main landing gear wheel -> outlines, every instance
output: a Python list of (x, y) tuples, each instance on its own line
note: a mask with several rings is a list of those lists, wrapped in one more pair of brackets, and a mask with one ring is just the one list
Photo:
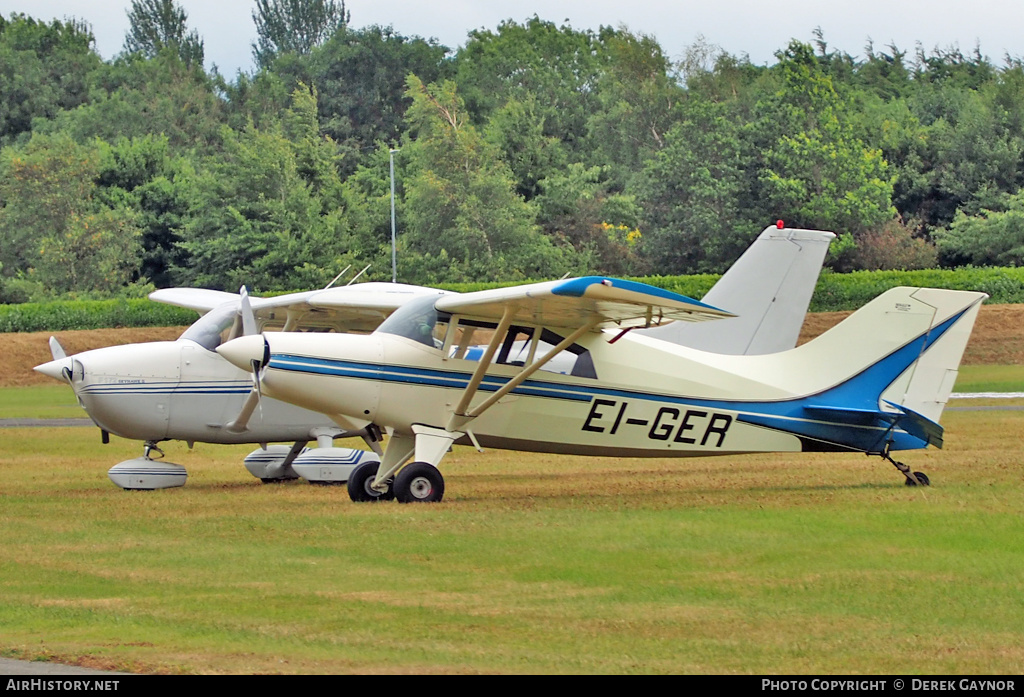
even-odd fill
[(398, 472), (393, 487), (395, 498), (401, 503), (424, 502), (441, 502), (444, 492), (444, 480), (438, 469), (432, 465), (422, 462), (415, 462), (408, 465)]
[(354, 502), (366, 502), (382, 500), (390, 500), (395, 497), (393, 481), (389, 483), (388, 491), (382, 493), (374, 489), (371, 485), (376, 477), (380, 462), (364, 462), (356, 467), (349, 476), (347, 486), (350, 499)]
[[(912, 477), (906, 477), (905, 482), (905, 486), (916, 486), (920, 483), (921, 486), (930, 486), (930, 480), (923, 472), (914, 472)], [(914, 478), (915, 476), (917, 481)]]

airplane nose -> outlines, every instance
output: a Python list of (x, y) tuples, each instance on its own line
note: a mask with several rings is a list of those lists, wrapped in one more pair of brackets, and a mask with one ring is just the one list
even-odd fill
[(247, 371), (252, 372), (254, 360), (260, 365), (264, 365), (269, 359), (269, 346), (262, 335), (251, 335), (237, 338), (223, 344), (216, 349), (219, 354), (232, 364)]
[(62, 381), (70, 381), (70, 377), (74, 366), (73, 359), (69, 357), (65, 357), (48, 362), (34, 367), (34, 370), (47, 376)]

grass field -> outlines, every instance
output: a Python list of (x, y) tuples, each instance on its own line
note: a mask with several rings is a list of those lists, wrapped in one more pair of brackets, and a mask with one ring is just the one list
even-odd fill
[(905, 461), (932, 476), (932, 488), (907, 488), (890, 464), (858, 455), (746, 456), (726, 459), (646, 460), (559, 457), (458, 449), (445, 463), (449, 494), (440, 506), (352, 505), (342, 487), (258, 484), (239, 464), (248, 447), (167, 445), (168, 458), (188, 467), (191, 479), (183, 489), (128, 493), (113, 486), (104, 474), (112, 463), (138, 455), (138, 444), (117, 439), (103, 447), (95, 429), (9, 429), (0, 433), (0, 518), (8, 535), (0, 551), (0, 654), (151, 673), (943, 673), (1017, 673), (1024, 664), (1024, 480), (1020, 464), (1024, 411), (948, 412), (946, 450), (910, 453)]

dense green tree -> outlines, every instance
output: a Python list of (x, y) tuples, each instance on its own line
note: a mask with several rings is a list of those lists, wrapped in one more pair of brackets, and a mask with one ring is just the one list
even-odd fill
[(534, 199), (538, 212), (538, 224), (550, 239), (570, 244), (577, 260), (577, 266), (593, 273), (620, 275), (635, 275), (640, 273), (638, 253), (641, 232), (636, 228), (640, 212), (633, 195), (612, 192), (605, 171), (597, 166), (588, 168), (580, 163), (573, 163), (562, 170), (556, 171), (539, 182), (540, 194)]
[(47, 133), (67, 133), (81, 143), (97, 137), (112, 143), (121, 137), (137, 138), (149, 135), (166, 136), (173, 152), (195, 151), (201, 153), (218, 148), (224, 109), (223, 103), (214, 90), (214, 81), (197, 65), (186, 65), (175, 52), (165, 51), (150, 59), (137, 55), (121, 56), (92, 75), (96, 85), (89, 103), (60, 113), (50, 122), (36, 125), (36, 130)]
[(525, 104), (532, 94), (545, 135), (560, 139), (570, 154), (569, 161), (583, 161), (588, 119), (600, 106), (597, 89), (602, 67), (607, 58), (597, 35), (590, 31), (577, 31), (566, 25), (559, 27), (536, 16), (521, 24), (509, 20), (501, 23), (496, 31), (474, 30), (455, 57), (455, 80), (475, 125), (483, 126), (494, 112), (513, 99)]
[(516, 184), (516, 191), (528, 201), (540, 194), (540, 182), (551, 176), (556, 176), (565, 168), (567, 153), (560, 138), (545, 134), (543, 111), (539, 106), (535, 95), (527, 93), (520, 99), (513, 98), (492, 113), (484, 129), (484, 138), (498, 149), (503, 160), (509, 165)]
[(347, 24), (349, 19), (344, 0), (339, 3), (334, 0), (256, 0), (256, 9), (251, 13), (257, 29), (257, 41), (253, 45), (253, 55), (259, 67), (269, 67), (278, 56), (288, 53), (306, 55)]
[(892, 100), (907, 96), (912, 88), (912, 76), (911, 71), (905, 60), (907, 54), (894, 44), (888, 45), (889, 53), (876, 51), (873, 42), (868, 41), (865, 51), (867, 60), (857, 68), (852, 80), (855, 86), (867, 91), (884, 100)]
[(185, 263), (179, 246), (180, 232), (188, 218), (194, 195), (195, 174), (189, 160), (171, 154), (168, 139), (163, 136), (144, 136), (136, 139), (121, 138), (111, 145), (101, 144), (96, 196), (112, 207), (124, 207), (136, 212), (138, 226), (141, 230), (142, 256), (135, 274), (161, 288), (172, 284), (171, 267)]
[(204, 51), (203, 42), (197, 31), (187, 31), (187, 12), (174, 0), (132, 0), (131, 7), (128, 11), (129, 25), (124, 44), (124, 52), (129, 53), (138, 53), (148, 58), (154, 57), (164, 50), (174, 51), (186, 65), (203, 65)]
[(743, 206), (749, 189), (747, 172), (754, 168), (754, 158), (743, 138), (742, 126), (732, 117), (727, 105), (692, 99), (685, 106), (684, 119), (665, 135), (665, 145), (647, 164), (633, 188), (642, 211), (642, 251), (651, 272), (670, 273), (721, 272), (737, 257), (762, 227), (750, 222), (749, 218), (765, 214), (760, 210), (746, 211)]
[(346, 26), (339, 29), (321, 46), (316, 47), (306, 56), (291, 55), (283, 57), (275, 63), (274, 70), (288, 85), (307, 84), (317, 89), (320, 129), (337, 143), (344, 159), (340, 162), (343, 173), (350, 174), (378, 140), (393, 144), (399, 143), (404, 127), (404, 117), (409, 101), (405, 96), (405, 79), (408, 74), (416, 74), (429, 83), (439, 80), (449, 68), (444, 58), (448, 49), (432, 40), (404, 36), (387, 27), (371, 26), (359, 30)]
[(593, 149), (591, 162), (600, 162), (611, 168), (613, 179), (620, 190), (625, 188), (631, 176), (642, 168), (642, 164), (664, 146), (665, 135), (678, 118), (678, 107), (684, 97), (684, 91), (672, 76), (670, 63), (653, 37), (634, 34), (624, 29), (615, 30), (603, 29), (600, 35), (608, 60), (598, 82), (598, 98), (602, 106), (588, 119), (588, 130)]
[(401, 276), (408, 282), (431, 283), (446, 279), (485, 280), (499, 273), (507, 279), (544, 278), (559, 274), (567, 267), (566, 255), (536, 229), (534, 209), (516, 194), (509, 168), (470, 122), (469, 117), (452, 81), (426, 86), (415, 75), (407, 79), (408, 95), (413, 102), (407, 113), (412, 138), (402, 146), (405, 165), (405, 231), (402, 237)]
[(947, 230), (936, 231), (934, 235), (943, 262), (948, 265), (972, 264), (977, 265), (1024, 266), (1024, 191), (1007, 198), (1004, 210), (983, 210), (975, 215), (968, 215), (962, 211), (957, 212), (954, 220)]
[(630, 274), (648, 271), (718, 271), (727, 266), (765, 223), (781, 217), (790, 225), (833, 229), (844, 237), (834, 244), (833, 268), (911, 268), (935, 263), (934, 235), (943, 263), (1016, 263), (1013, 234), (1024, 178), (1024, 62), (1011, 58), (999, 69), (980, 53), (865, 48), (863, 60), (829, 46), (819, 30), (812, 46), (794, 41), (777, 54), (777, 64), (758, 67), (700, 39), (673, 65), (653, 38), (618, 29), (579, 30), (534, 18), (474, 31), (453, 58), (442, 45), (380, 27), (352, 28), (342, 1), (266, 0), (257, 4), (259, 71), (226, 80), (173, 46), (191, 36), (176, 0), (134, 0), (125, 53), (106, 63), (95, 54), (91, 30), (80, 21), (40, 22), (19, 14), (0, 20), (0, 259), (6, 294), (38, 294), (42, 277), (56, 290), (91, 292), (139, 281), (289, 289), (325, 283), (347, 263), (373, 263), (372, 277), (390, 278), (390, 149), (397, 147), (397, 205), (402, 279), (431, 282), (472, 279), (550, 277), (568, 269)]
[(86, 23), (77, 20), (55, 21), (48, 24), (20, 14), (12, 14), (9, 21), (0, 16), (0, 145), (10, 142), (15, 136), (30, 131), (34, 118), (52, 118), (62, 110), (73, 108), (88, 101), (91, 74), (101, 66), (101, 58), (95, 53), (93, 32)]
[[(353, 210), (358, 204), (345, 190), (333, 169), (326, 166), (334, 149), (329, 141), (316, 139), (315, 104), (310, 104), (311, 93), (297, 89), (283, 125), (261, 129), (250, 127), (238, 132), (224, 128), (224, 149), (208, 158), (196, 176), (195, 206), (181, 232), (181, 247), (187, 255), (187, 262), (173, 271), (177, 283), (235, 289), (244, 284), (261, 291), (291, 289), (325, 284), (342, 268), (357, 259), (359, 252), (353, 237)], [(321, 147), (324, 153), (310, 152)]]
[(866, 146), (856, 135), (848, 116), (848, 103), (838, 95), (831, 78), (820, 68), (810, 46), (793, 41), (779, 56), (780, 89), (763, 100), (759, 106), (761, 117), (757, 125), (764, 151), (759, 187), (759, 198), (772, 215), (784, 219), (791, 225), (829, 230), (854, 236), (879, 227), (896, 217), (892, 202), (894, 178), (879, 149)]
[(141, 233), (133, 210), (120, 205), (110, 206), (97, 197), (97, 180), (101, 153), (98, 144), (79, 145), (62, 135), (51, 137), (37, 135), (23, 148), (5, 148), (0, 163), (0, 199), (5, 203), (0, 212), (0, 259), (5, 275), (26, 275), (50, 293), (83, 292), (115, 292), (128, 282), (139, 267)]

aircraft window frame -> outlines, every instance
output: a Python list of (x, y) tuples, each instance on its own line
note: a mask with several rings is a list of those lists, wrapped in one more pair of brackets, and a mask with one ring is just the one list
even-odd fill
[[(542, 356), (563, 341), (564, 337), (547, 328), (524, 325), (511, 325), (492, 359), (492, 364), (514, 367), (525, 367), (534, 363), (538, 356)], [(448, 327), (442, 352), (449, 358), (476, 361), (480, 358), (465, 358), (467, 351), (471, 348), (470, 344), (475, 328), (497, 330), (497, 323), (469, 319), (440, 313), (438, 323), (448, 321)], [(542, 372), (597, 379), (597, 374), (590, 350), (577, 343), (573, 343), (557, 355), (547, 364), (538, 369)], [(564, 372), (553, 367), (556, 360), (566, 352), (576, 357), (570, 369)], [(462, 327), (463, 333), (453, 352), (451, 348), (455, 342), (451, 333)], [(524, 342), (518, 352), (512, 351), (519, 341)], [(527, 354), (524, 359), (519, 358), (524, 355), (524, 348)]]
[[(436, 310), (434, 297), (410, 300), (381, 323), (376, 332), (402, 337), (441, 352), (443, 359), (469, 360), (475, 362), (480, 359), (466, 358), (473, 337), (476, 329), (497, 330), (498, 323), (471, 319)], [(547, 328), (524, 325), (510, 325), (492, 360), (492, 364), (521, 368), (533, 364), (538, 354), (543, 355), (563, 341), (564, 337)], [(576, 357), (570, 369), (565, 372), (551, 369), (551, 362), (541, 367), (540, 371), (594, 379), (598, 377), (589, 350), (574, 342), (559, 354), (571, 354)], [(520, 340), (522, 344), (518, 351), (513, 350)], [(523, 360), (524, 348), (528, 349)], [(460, 328), (463, 332), (457, 338)]]

